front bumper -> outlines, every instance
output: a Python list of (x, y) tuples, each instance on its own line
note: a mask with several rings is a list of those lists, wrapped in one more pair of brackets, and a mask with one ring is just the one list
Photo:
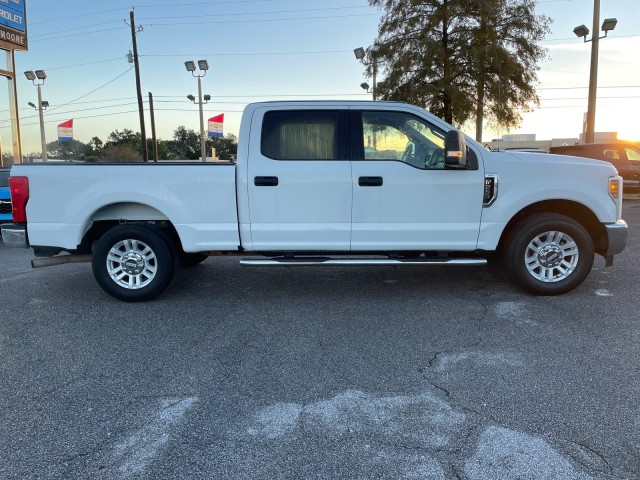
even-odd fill
[(2, 239), (5, 245), (12, 248), (28, 248), (26, 225), (21, 225), (9, 223), (10, 224), (2, 224), (0, 227)]
[(620, 220), (612, 224), (605, 224), (607, 239), (607, 249), (604, 255), (606, 262), (605, 266), (611, 266), (613, 263), (613, 257), (617, 254), (621, 253), (625, 248), (628, 234), (628, 225), (624, 220)]

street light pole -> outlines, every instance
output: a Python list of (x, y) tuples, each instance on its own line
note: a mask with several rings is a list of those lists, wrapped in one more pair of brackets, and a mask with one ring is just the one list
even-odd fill
[(38, 104), (39, 116), (40, 128), (42, 151), (42, 158), (43, 162), (47, 162), (48, 157), (47, 154), (47, 149), (45, 135), (44, 120), (43, 109), (41, 88), (41, 84), (37, 84), (38, 98)]
[(203, 101), (201, 76), (198, 76), (198, 84), (199, 106), (200, 123), (201, 143), (201, 156), (203, 163), (206, 159), (206, 134), (204, 128), (203, 102)]
[[(47, 161), (47, 154), (45, 134), (44, 124), (43, 107), (41, 88), (45, 81), (47, 76), (44, 70), (38, 70), (34, 71), (24, 71), (25, 77), (37, 86), (38, 98), (38, 106), (41, 138), (42, 159), (44, 163)], [(35, 81), (39, 79), (39, 83)]]
[(594, 0), (593, 29), (594, 34), (592, 38), (590, 66), (590, 72), (588, 98), (587, 121), (587, 127), (585, 137), (585, 143), (594, 143), (595, 137), (595, 115), (596, 109), (597, 87), (598, 60), (599, 42), (599, 35), (598, 30), (599, 26), (600, 4), (600, 0)]
[[(600, 0), (594, 0), (594, 6), (592, 30), (592, 38), (587, 40), (587, 36), (590, 32), (586, 25), (581, 25), (573, 29), (575, 35), (583, 38), (585, 43), (589, 41), (592, 42), (591, 51), (588, 102), (586, 128), (584, 138), (584, 143), (594, 143), (595, 139), (595, 116), (596, 110), (597, 88), (598, 59), (599, 53), (599, 39), (607, 37), (609, 31), (614, 30), (617, 24), (617, 18), (608, 18), (604, 20), (601, 27), (599, 27), (600, 20)], [(599, 35), (599, 28), (604, 32), (604, 36)]]
[(371, 53), (372, 61), (369, 63), (364, 62), (366, 55), (366, 51), (363, 47), (359, 47), (354, 50), (354, 54), (357, 60), (361, 60), (363, 64), (372, 66), (372, 98), (375, 102), (377, 99), (377, 84), (376, 80), (377, 72), (377, 62), (374, 55), (375, 53), (373, 50)]
[[(193, 76), (198, 78), (198, 98), (200, 122), (200, 133), (201, 155), (201, 161), (206, 162), (206, 142), (207, 136), (204, 125), (203, 101), (202, 86), (201, 78), (205, 76), (209, 68), (207, 60), (198, 60), (197, 65), (199, 70), (205, 73), (198, 75), (195, 74), (196, 66), (196, 62), (192, 61), (185, 61), (185, 67)], [(195, 99), (191, 94), (186, 97), (195, 103)], [(207, 101), (210, 99), (210, 95), (205, 95), (203, 100)]]

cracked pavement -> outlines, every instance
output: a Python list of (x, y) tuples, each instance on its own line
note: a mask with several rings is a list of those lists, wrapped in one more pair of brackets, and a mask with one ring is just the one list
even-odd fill
[(0, 247), (0, 283), (4, 297), (0, 326), (0, 479), (150, 478), (193, 479), (315, 478), (454, 479), (579, 479), (612, 480), (640, 478), (640, 333), (638, 315), (640, 253), (640, 202), (625, 202), (625, 217), (631, 227), (628, 247), (610, 270), (599, 257), (587, 282), (571, 294), (552, 298), (532, 297), (515, 288), (497, 268), (292, 268), (252, 269), (239, 266), (235, 258), (213, 258), (180, 274), (161, 299), (147, 304), (123, 304), (105, 295), (93, 281), (89, 265), (77, 264), (34, 270), (29, 267), (30, 252)]

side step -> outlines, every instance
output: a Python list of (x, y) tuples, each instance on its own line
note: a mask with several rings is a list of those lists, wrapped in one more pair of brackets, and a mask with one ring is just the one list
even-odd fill
[(426, 258), (404, 259), (378, 258), (366, 259), (368, 258), (357, 258), (341, 259), (326, 257), (308, 257), (292, 258), (276, 257), (268, 259), (241, 259), (240, 264), (247, 266), (389, 266), (412, 265), (486, 265), (488, 261), (484, 258)]

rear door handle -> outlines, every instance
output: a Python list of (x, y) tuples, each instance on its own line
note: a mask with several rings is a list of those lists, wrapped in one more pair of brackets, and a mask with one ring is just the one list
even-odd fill
[(278, 186), (278, 177), (276, 176), (256, 176), (254, 179), (254, 185), (257, 186)]
[(378, 187), (383, 185), (383, 179), (382, 177), (372, 176), (362, 176), (364, 177), (359, 177), (359, 183), (358, 181), (359, 186), (368, 187)]

